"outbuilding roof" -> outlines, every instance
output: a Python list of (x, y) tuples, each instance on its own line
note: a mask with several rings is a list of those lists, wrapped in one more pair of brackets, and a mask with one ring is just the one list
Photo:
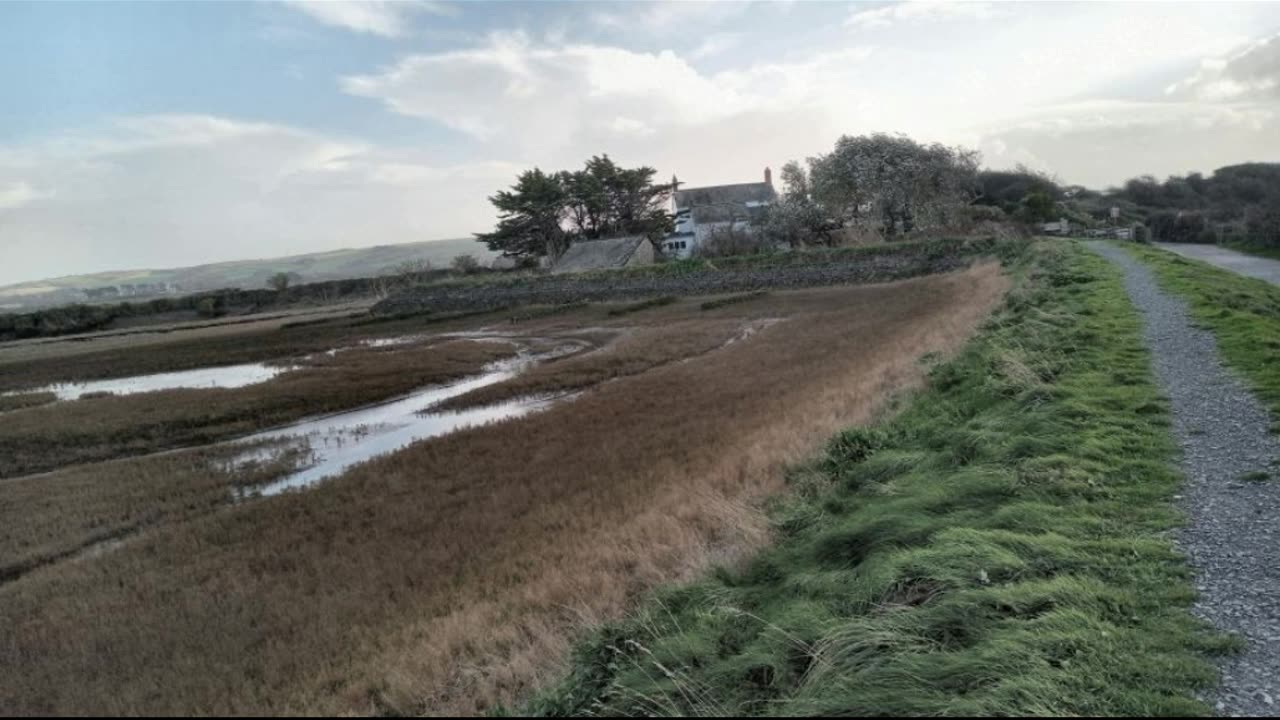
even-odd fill
[(552, 273), (564, 273), (624, 267), (647, 237), (641, 235), (636, 235), (592, 240), (580, 240), (569, 247), (552, 268)]

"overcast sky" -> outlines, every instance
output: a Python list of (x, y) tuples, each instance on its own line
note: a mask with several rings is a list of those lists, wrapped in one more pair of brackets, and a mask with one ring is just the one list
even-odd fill
[(840, 134), (885, 131), (979, 148), (988, 167), (1035, 166), (1068, 181), (1100, 188), (1139, 174), (1178, 174), (1249, 160), (1280, 161), (1280, 4), (925, 3), (564, 3), (378, 2), (0, 3), (0, 284), (98, 270), (169, 266), (468, 235), (489, 228), (494, 218), (485, 198), (526, 167), (571, 168), (598, 152), (696, 185), (757, 180), (764, 168), (827, 150)]

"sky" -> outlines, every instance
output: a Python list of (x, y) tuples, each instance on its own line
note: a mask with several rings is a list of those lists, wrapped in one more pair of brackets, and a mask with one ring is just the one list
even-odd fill
[(1280, 161), (1280, 3), (748, 2), (300, 2), (0, 2), (0, 284), (95, 271), (174, 266), (471, 235), (491, 228), (495, 215), (486, 198), (528, 168), (569, 169), (602, 152), (627, 165), (648, 165), (691, 186), (760, 180), (764, 168), (828, 151), (840, 135), (885, 131), (979, 149), (988, 168), (1028, 165), (1071, 183), (1102, 188), (1145, 173), (1162, 177), (1247, 161)]

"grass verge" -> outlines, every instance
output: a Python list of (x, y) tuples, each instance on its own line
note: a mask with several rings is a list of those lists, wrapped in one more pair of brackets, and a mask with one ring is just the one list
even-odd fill
[(1280, 248), (1268, 248), (1240, 242), (1234, 243), (1226, 243), (1222, 246), (1236, 251), (1260, 257), (1271, 259), (1280, 260)]
[(1228, 364), (1243, 376), (1271, 412), (1275, 429), (1280, 430), (1280, 287), (1152, 247), (1124, 244), (1125, 249), (1148, 264), (1156, 274), (1160, 285), (1188, 301), (1196, 322), (1214, 333), (1221, 353)]
[(1182, 715), (1208, 712), (1191, 694), (1215, 681), (1204, 655), (1230, 646), (1191, 618), (1189, 570), (1165, 535), (1180, 519), (1170, 500), (1181, 482), (1170, 461), (1175, 449), (1140, 337), (1138, 320), (1114, 270), (1076, 245), (1041, 245), (1003, 309), (958, 358), (931, 371), (932, 382), (898, 418), (868, 429), (851, 429), (833, 439), (823, 459), (793, 474), (794, 494), (774, 511), (775, 543), (741, 569), (720, 569), (699, 582), (662, 591), (627, 620), (605, 626), (579, 648), (569, 676), (525, 708), (537, 714)]

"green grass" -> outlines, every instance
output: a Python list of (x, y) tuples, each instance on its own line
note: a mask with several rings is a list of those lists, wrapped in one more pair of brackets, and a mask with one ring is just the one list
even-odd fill
[(1235, 242), (1231, 243), (1224, 243), (1223, 246), (1239, 252), (1265, 258), (1280, 260), (1280, 248), (1271, 248), (1261, 247), (1241, 242)]
[(1258, 470), (1244, 473), (1240, 479), (1247, 482), (1264, 482), (1270, 480), (1270, 474), (1266, 471)]
[(1271, 412), (1273, 420), (1280, 424), (1280, 287), (1151, 247), (1123, 244), (1124, 248), (1147, 263), (1154, 270), (1161, 287), (1187, 300), (1197, 324), (1213, 332), (1226, 363), (1244, 378)]
[(1153, 383), (1136, 316), (1114, 268), (1073, 243), (1041, 243), (1017, 268), (1019, 281), (1003, 308), (959, 357), (932, 370), (930, 383), (897, 418), (870, 428), (848, 430), (832, 440), (824, 457), (793, 473), (794, 491), (773, 510), (777, 540), (742, 569), (719, 568), (697, 583), (661, 591), (624, 621), (604, 626), (578, 648), (568, 677), (533, 700), (526, 710), (540, 714), (1194, 715), (1209, 712), (1192, 694), (1216, 681), (1205, 655), (1230, 650), (1235, 643), (1209, 632), (1187, 612), (1194, 597), (1185, 562), (1166, 535), (1181, 519), (1170, 501), (1182, 482), (1173, 469), (1167, 407)]

